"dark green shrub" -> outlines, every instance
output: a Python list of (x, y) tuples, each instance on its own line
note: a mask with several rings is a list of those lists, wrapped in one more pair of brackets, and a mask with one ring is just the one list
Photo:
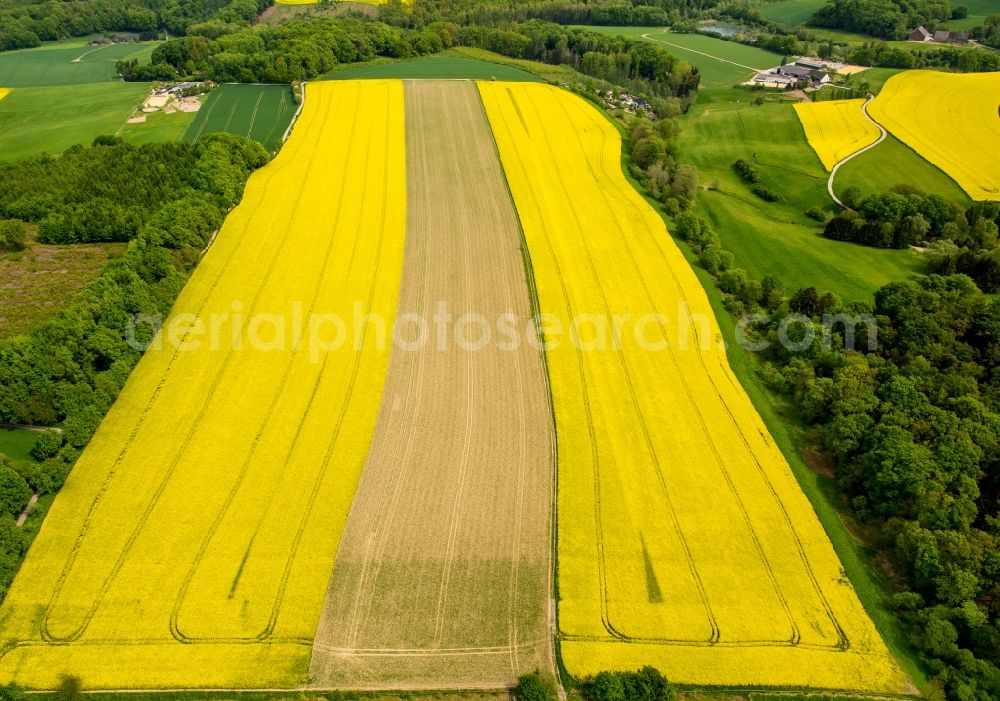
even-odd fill
[(517, 685), (514, 690), (514, 695), (517, 701), (555, 701), (556, 695), (550, 684), (547, 683), (538, 670), (520, 677)]
[(56, 454), (62, 446), (62, 438), (60, 434), (55, 431), (45, 431), (39, 435), (34, 447), (31, 449), (31, 456), (36, 460), (40, 462), (48, 459)]

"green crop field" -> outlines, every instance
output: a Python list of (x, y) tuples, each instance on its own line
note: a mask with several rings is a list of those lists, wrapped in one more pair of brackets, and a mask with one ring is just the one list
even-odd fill
[(49, 44), (37, 48), (0, 53), (0, 85), (8, 88), (84, 84), (118, 80), (115, 65), (117, 61), (127, 57), (145, 61), (156, 47), (156, 42), (118, 44), (96, 47), (87, 46), (83, 41)]
[(757, 72), (779, 65), (782, 57), (772, 52), (702, 34), (684, 34), (670, 33), (662, 28), (618, 27), (583, 27), (589, 30), (612, 35), (620, 35), (632, 38), (642, 38), (659, 44), (676, 56), (680, 57), (698, 68), (701, 74), (701, 85), (705, 88), (729, 87), (749, 79)]
[(816, 11), (823, 7), (827, 0), (779, 0), (775, 2), (765, 2), (757, 8), (761, 16), (770, 21), (781, 23), (794, 27), (806, 24)]
[(838, 29), (830, 29), (810, 26), (807, 31), (819, 39), (832, 41), (836, 43), (854, 45), (880, 40), (872, 36)]
[(149, 83), (98, 83), (94, 84), (47, 87), (17, 88), (0, 103), (0, 160), (13, 160), (44, 151), (55, 155), (75, 144), (89, 145), (97, 135), (117, 133), (135, 108), (139, 106), (150, 89)]
[[(834, 213), (835, 206), (826, 191), (827, 175), (808, 143), (791, 103), (776, 102), (754, 106), (747, 91), (733, 90), (707, 93), (683, 120), (679, 143), (681, 160), (698, 166), (700, 184), (704, 189), (698, 194), (696, 210), (719, 235), (723, 247), (735, 254), (736, 264), (758, 279), (766, 274), (776, 274), (788, 290), (808, 285), (830, 290), (847, 300), (864, 299), (883, 284), (912, 276), (922, 268), (918, 255), (910, 251), (878, 249), (824, 239), (820, 234), (821, 225), (803, 214), (815, 205)], [(763, 185), (780, 194), (781, 202), (769, 203), (756, 196), (731, 168), (739, 157), (757, 162)]]
[(331, 74), (330, 79), (371, 79), (375, 78), (396, 79), (475, 79), (488, 80), (492, 78), (505, 81), (535, 82), (540, 81), (539, 77), (525, 70), (513, 66), (494, 63), (473, 58), (451, 55), (442, 55), (404, 61), (375, 63)]
[(261, 85), (227, 84), (218, 88), (208, 95), (193, 121), (184, 132), (184, 138), (193, 142), (205, 134), (225, 132), (247, 137), (260, 142), (269, 150), (274, 151), (280, 146), (281, 140), (297, 108), (289, 85)]
[(849, 187), (858, 186), (867, 195), (886, 191), (897, 185), (909, 185), (928, 193), (937, 193), (949, 200), (965, 206), (971, 204), (968, 196), (951, 178), (890, 134), (883, 143), (851, 160), (839, 169), (835, 182), (835, 190), (839, 194)]

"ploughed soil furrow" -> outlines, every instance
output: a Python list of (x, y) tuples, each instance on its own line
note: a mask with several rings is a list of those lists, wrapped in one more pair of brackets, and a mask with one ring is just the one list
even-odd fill
[(314, 685), (362, 688), (430, 688), (500, 686), (512, 683), (519, 674), (552, 666), (549, 632), (553, 438), (542, 357), (535, 341), (517, 218), (475, 85), (470, 82), (406, 82), (407, 234), (397, 329), (375, 434), (339, 549), (313, 651), (309, 678)]

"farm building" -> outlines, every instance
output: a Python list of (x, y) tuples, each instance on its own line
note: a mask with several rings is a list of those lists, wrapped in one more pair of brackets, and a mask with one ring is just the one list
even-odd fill
[(827, 69), (827, 64), (819, 60), (805, 58), (796, 59), (795, 65), (798, 66), (811, 69), (817, 71), (823, 71)]
[(789, 87), (801, 84), (807, 84), (817, 88), (830, 82), (830, 77), (826, 70), (826, 64), (820, 61), (808, 59), (799, 59), (793, 64), (786, 64), (765, 72), (759, 73), (752, 79), (754, 83), (769, 86)]
[(962, 45), (968, 42), (968, 34), (964, 32), (957, 32), (946, 30), (938, 30), (932, 33), (921, 25), (914, 29), (908, 36), (908, 41), (942, 43)]
[(754, 77), (753, 82), (759, 84), (768, 86), (789, 87), (793, 85), (796, 81), (790, 77), (782, 75), (772, 71), (760, 73)]
[(819, 87), (830, 82), (830, 78), (827, 72), (823, 69), (825, 65), (809, 61), (798, 60), (795, 64), (787, 64), (774, 69), (773, 73), (790, 79), (795, 83), (809, 83), (814, 87)]

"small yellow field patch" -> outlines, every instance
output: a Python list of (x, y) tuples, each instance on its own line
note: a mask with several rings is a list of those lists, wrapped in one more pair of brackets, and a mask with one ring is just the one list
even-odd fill
[(4, 98), (12, 92), (12, 90), (13, 89), (0, 87), (0, 100), (4, 99)]
[(1000, 200), (1000, 72), (959, 74), (925, 70), (901, 72), (888, 80), (878, 97), (869, 106), (869, 113), (892, 134), (951, 177), (975, 200)]
[(794, 107), (805, 131), (808, 141), (828, 171), (837, 163), (878, 140), (880, 133), (876, 125), (866, 117), (862, 109), (865, 99), (852, 99), (817, 102), (798, 102)]

